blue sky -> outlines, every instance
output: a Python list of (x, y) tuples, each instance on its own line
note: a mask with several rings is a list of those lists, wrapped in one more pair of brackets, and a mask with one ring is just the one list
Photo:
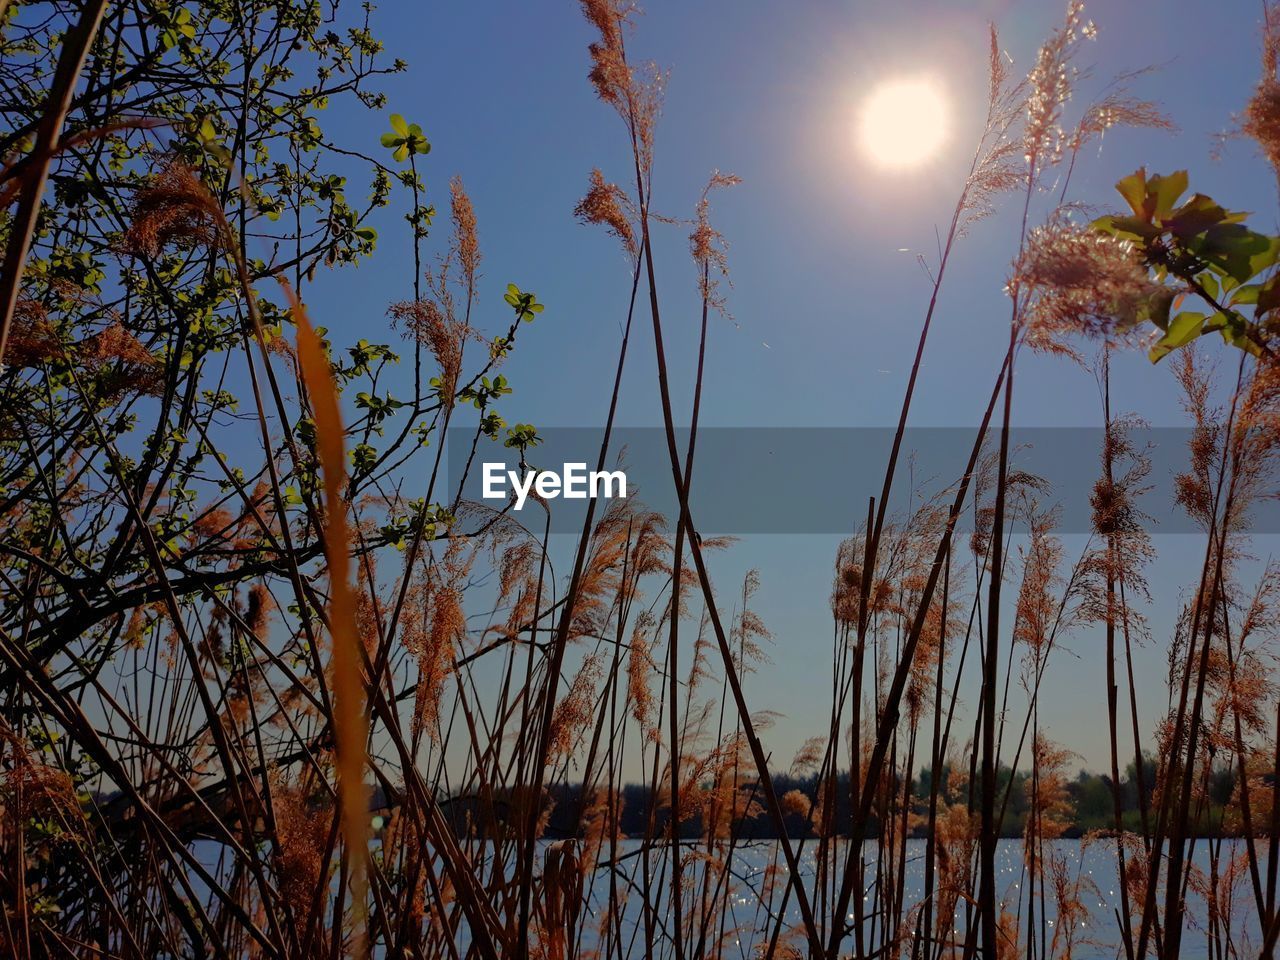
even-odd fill
[[(944, 231), (981, 123), (986, 83), (987, 23), (994, 20), (1015, 71), (1026, 72), (1040, 42), (1063, 17), (1058, 2), (838, 2), (737, 0), (649, 0), (628, 51), (671, 72), (657, 138), (653, 207), (667, 216), (688, 217), (712, 169), (738, 174), (744, 183), (714, 196), (713, 221), (729, 241), (731, 321), (713, 321), (702, 423), (720, 426), (883, 426), (895, 421), (929, 289), (915, 254), (936, 262), (935, 231)], [(575, 223), (572, 212), (593, 166), (625, 184), (629, 160), (621, 126), (586, 81), (591, 32), (573, 1), (381, 4), (372, 29), (410, 69), (385, 83), (390, 107), (423, 127), (434, 148), (421, 165), (432, 201), (446, 209), (448, 176), (461, 174), (475, 205), (484, 260), (479, 326), (493, 333), (508, 321), (500, 295), (509, 281), (536, 292), (546, 308), (504, 371), (516, 390), (504, 409), (506, 417), (545, 426), (598, 426), (604, 419), (629, 282), (629, 265), (609, 238)], [(1232, 208), (1256, 211), (1259, 229), (1276, 230), (1276, 177), (1249, 141), (1229, 140), (1215, 159), (1218, 138), (1257, 82), (1261, 4), (1145, 1), (1090, 5), (1100, 37), (1083, 45), (1076, 63), (1085, 69), (1069, 117), (1118, 73), (1156, 65), (1132, 90), (1161, 104), (1180, 128), (1177, 133), (1113, 130), (1083, 154), (1072, 179), (1072, 198), (1114, 207), (1113, 183), (1143, 163), (1153, 172), (1189, 168), (1192, 186)], [(769, 738), (780, 757), (823, 727), (831, 628), (827, 605), (836, 537), (760, 536), (742, 541), (717, 567), (722, 594), (730, 595), (747, 567), (761, 569), (758, 609), (775, 632), (774, 665), (747, 682), (757, 706), (787, 714)], [(912, 417), (915, 425), (962, 426), (977, 423), (1007, 335), (1008, 309), (1002, 288), (1016, 245), (1016, 223), (1007, 210), (973, 227), (952, 260)], [(929, 73), (944, 87), (953, 109), (949, 144), (935, 161), (906, 175), (875, 170), (859, 154), (853, 134), (859, 102), (880, 78)], [(412, 270), (407, 230), (389, 213), (374, 261), (321, 281), (310, 311), (339, 338), (365, 336), (382, 321), (382, 304), (409, 296)], [(1050, 733), (1096, 768), (1105, 763), (1105, 721), (1103, 689), (1098, 637), (1082, 631), (1052, 668), (1041, 715)], [(658, 228), (654, 239), (678, 412), (688, 408), (699, 304), (684, 226)], [(1096, 425), (1098, 393), (1089, 373), (1058, 359), (1024, 356), (1019, 362), (1014, 420), (1027, 426)], [(1153, 575), (1155, 642), (1142, 656), (1139, 684), (1149, 718), (1163, 702), (1164, 646), (1180, 589), (1196, 567), (1197, 538), (1164, 536)], [(1183, 422), (1170, 372), (1134, 354), (1115, 363), (1114, 405), (1162, 426)], [(624, 386), (622, 424), (659, 425), (651, 342), (641, 327)], [(331, 117), (330, 129), (374, 149), (387, 115), (362, 111)], [(871, 491), (851, 490), (844, 500), (853, 519)], [(1264, 536), (1255, 547), (1264, 559), (1277, 543)], [(1032, 219), (1042, 219), (1053, 203), (1042, 196)]]

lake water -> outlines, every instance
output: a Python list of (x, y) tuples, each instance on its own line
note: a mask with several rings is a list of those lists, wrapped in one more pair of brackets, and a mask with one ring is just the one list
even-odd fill
[[(1116, 960), (1124, 955), (1120, 934), (1116, 861), (1113, 841), (1060, 840), (1049, 844), (1067, 866), (1071, 882), (1079, 882), (1086, 913), (1072, 933), (1072, 960)], [(1231, 928), (1229, 945), (1224, 936), (1211, 947), (1206, 900), (1194, 884), (1188, 891), (1181, 954), (1183, 960), (1218, 960), (1223, 957), (1254, 960), (1259, 954), (1262, 939), (1247, 867), (1243, 868), (1234, 886), (1219, 885), (1220, 896), (1230, 895)], [(724, 929), (733, 931), (725, 945), (725, 957), (752, 958), (766, 944), (773, 930), (755, 892), (763, 888), (770, 866), (783, 860), (773, 841), (757, 841), (737, 848), (732, 867), (734, 885)], [(637, 841), (619, 841), (616, 882), (623, 905), (621, 923), (624, 956), (644, 957), (641, 843)], [(1019, 918), (1019, 957), (1024, 954), (1027, 920), (1026, 871), (1021, 840), (1001, 840), (997, 850), (997, 872), (1007, 911)], [(582, 948), (595, 947), (599, 924), (607, 914), (611, 871), (601, 866), (590, 878), (586, 892), (590, 916), (582, 922)], [(925, 840), (907, 840), (904, 915), (919, 904), (924, 894)], [(669, 851), (664, 847), (650, 850), (651, 895), (665, 883)], [(700, 886), (702, 864), (688, 848), (683, 874), (687, 904)], [(874, 896), (876, 844), (864, 845), (866, 867), (864, 899), (869, 911)], [(810, 888), (813, 882), (815, 841), (809, 840), (801, 851), (801, 870)], [(1050, 896), (1046, 904), (1037, 896), (1036, 911), (1044, 910), (1050, 942), (1060, 923)], [(1197, 841), (1191, 862), (1207, 875), (1209, 868), (1209, 841)], [(1221, 864), (1245, 853), (1242, 841), (1222, 841)], [(964, 904), (961, 900), (953, 929), (958, 942), (964, 939)], [(786, 923), (799, 927), (801, 918), (792, 895), (787, 912)], [(669, 920), (669, 904), (663, 895), (658, 922), (664, 930)], [(785, 884), (780, 878), (772, 902), (779, 903)], [(1265, 883), (1265, 843), (1258, 849)], [(1061, 940), (1050, 960), (1064, 956)], [(549, 843), (543, 842), (538, 864), (540, 869)], [(854, 951), (851, 937), (843, 947), (848, 955)], [(207, 866), (215, 869), (216, 857), (209, 856)], [(466, 943), (466, 930), (460, 931), (462, 945)], [(476, 868), (488, 873), (486, 864)], [(1154, 960), (1154, 948), (1147, 955)]]
[[(1078, 960), (1101, 960), (1123, 956), (1120, 934), (1116, 860), (1113, 840), (1095, 840), (1086, 845), (1077, 840), (1059, 840), (1050, 844), (1063, 859), (1072, 882), (1080, 881), (1081, 900), (1088, 912), (1072, 936), (1072, 956)], [(1202, 894), (1191, 888), (1188, 892), (1181, 956), (1190, 960), (1229, 955), (1256, 958), (1262, 941), (1247, 868), (1232, 888), (1230, 945), (1209, 948), (1206, 902)], [(772, 929), (757, 911), (758, 898), (750, 890), (760, 888), (776, 853), (773, 842), (758, 842), (736, 851), (734, 865), (736, 889), (731, 900), (728, 928), (736, 930), (728, 945), (728, 955), (752, 956), (754, 948), (767, 942)], [(1021, 895), (1027, 881), (1021, 840), (1001, 840), (997, 852), (997, 869), (1008, 912), (1019, 916), (1019, 954), (1026, 938), (1027, 898)], [(905, 897), (906, 911), (919, 904), (924, 894), (924, 839), (908, 840)], [(638, 842), (626, 840), (619, 847), (619, 889), (624, 892), (633, 883), (638, 891), (642, 881)], [(602, 917), (608, 904), (609, 871), (601, 869), (590, 884), (591, 911)], [(630, 940), (642, 918), (639, 893), (630, 897), (623, 919), (623, 940)], [(864, 855), (868, 862), (865, 899), (870, 908), (875, 877), (875, 845), (867, 844)], [(666, 849), (650, 852), (652, 882), (661, 883), (666, 866)], [(1209, 874), (1209, 840), (1196, 843), (1192, 863)], [(1050, 895), (1047, 910), (1037, 896), (1036, 912), (1045, 911), (1050, 942), (1059, 921)], [(1245, 853), (1242, 841), (1223, 841), (1220, 863), (1225, 866), (1234, 855)], [(814, 842), (809, 840), (802, 854), (802, 870), (811, 882), (814, 868)], [(684, 872), (687, 896), (696, 883), (700, 866), (691, 861)], [(964, 904), (961, 900), (954, 930), (961, 940), (964, 933)], [(799, 925), (800, 916), (792, 896), (787, 921)], [(643, 956), (643, 933), (635, 941), (630, 955)], [(1265, 859), (1265, 845), (1258, 852)]]

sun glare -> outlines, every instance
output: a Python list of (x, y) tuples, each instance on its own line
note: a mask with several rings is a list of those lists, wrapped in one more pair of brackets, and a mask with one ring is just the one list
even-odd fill
[(931, 80), (918, 78), (887, 79), (871, 91), (862, 105), (858, 129), (858, 141), (862, 150), (877, 166), (888, 169), (903, 170), (919, 167), (932, 158), (946, 140), (948, 128), (948, 104), (937, 84)]

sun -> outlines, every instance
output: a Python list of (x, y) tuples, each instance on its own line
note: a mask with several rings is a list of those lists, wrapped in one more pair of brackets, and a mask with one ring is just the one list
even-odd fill
[(874, 88), (862, 104), (858, 125), (858, 142), (861, 149), (874, 164), (884, 169), (907, 170), (920, 167), (934, 157), (947, 139), (949, 106), (946, 98), (936, 82), (927, 77), (887, 79)]

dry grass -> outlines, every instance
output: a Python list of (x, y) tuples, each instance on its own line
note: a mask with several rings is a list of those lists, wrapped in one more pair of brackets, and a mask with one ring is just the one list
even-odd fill
[[(729, 544), (700, 535), (691, 502), (712, 317), (728, 313), (728, 243), (713, 224), (710, 194), (739, 180), (715, 172), (687, 222), (654, 214), (651, 177), (664, 76), (629, 53), (637, 10), (616, 0), (585, 0), (590, 84), (622, 122), (627, 161), (616, 182), (595, 168), (573, 216), (619, 241), (634, 272), (597, 466), (608, 466), (635, 311), (648, 312), (677, 512), (664, 519), (633, 499), (590, 506), (570, 549), (552, 547), (549, 501), (521, 513), (469, 503), (440, 467), (446, 429), (470, 430), (474, 450), (505, 435), (503, 393), (484, 394), (528, 317), (507, 315), (491, 335), (476, 211), (459, 178), (450, 181), (449, 235), (427, 268), (428, 236), (413, 219), (414, 294), (386, 311), (412, 352), (413, 394), (385, 407), (395, 352), (369, 340), (347, 352), (320, 339), (294, 286), (355, 242), (334, 198), (319, 238), (294, 225), (292, 260), (252, 261), (264, 177), (215, 176), (208, 158), (165, 156), (153, 176), (137, 176), (105, 254), (133, 287), (29, 280), (7, 310), (6, 392), (56, 403), (0, 412), (5, 476), (0, 678), (0, 947), (15, 956), (545, 958), (861, 956), (926, 960), (1068, 960), (1095, 946), (1101, 888), (1117, 889), (1111, 950), (1132, 960), (1191, 952), (1180, 916), (1193, 906), (1208, 956), (1268, 955), (1280, 934), (1275, 645), (1280, 636), (1277, 569), (1250, 565), (1247, 510), (1270, 495), (1280, 446), (1280, 374), (1273, 363), (1243, 355), (1224, 387), (1192, 350), (1171, 363), (1193, 430), (1175, 504), (1202, 527), (1203, 554), (1187, 585), (1164, 684), (1135, 670), (1134, 647), (1150, 642), (1148, 458), (1132, 438), (1141, 422), (1111, 410), (1112, 352), (1142, 339), (1138, 308), (1158, 287), (1129, 245), (1074, 227), (1070, 180), (1085, 144), (1120, 125), (1169, 129), (1164, 114), (1129, 91), (1143, 73), (1123, 74), (1091, 105), (1074, 110), (1078, 51), (1097, 31), (1076, 1), (1019, 81), (992, 30), (989, 99), (939, 252), (882, 488), (833, 559), (830, 658), (810, 671), (829, 716), (788, 763), (768, 751), (776, 716), (753, 706), (780, 651), (760, 610), (758, 573), (717, 591), (709, 554)], [(888, 506), (905, 485), (906, 432), (953, 252), (976, 219), (1012, 204), (1010, 322), (964, 469), (895, 517)], [(1019, 467), (1007, 439), (1024, 345), (1088, 360), (1090, 338), (1104, 340), (1097, 369), (1101, 440), (1089, 543), (1073, 558), (1055, 532), (1054, 491)], [(1077, 860), (1059, 844), (1081, 820), (1085, 786), (1041, 719), (1041, 698), (1086, 630), (1096, 639), (1097, 688), (1076, 695), (1108, 719), (1105, 834), (1085, 837)], [(673, 222), (688, 234), (701, 326), (686, 332), (654, 262)], [(1276, 40), (1267, 29), (1263, 80), (1242, 124), (1274, 164)], [(677, 418), (671, 358), (696, 356), (689, 421)], [(995, 869), (999, 836), (1021, 836), (1013, 881)], [(232, 291), (213, 308), (183, 298), (210, 276)], [(1168, 707), (1156, 729), (1142, 729), (1138, 692)], [(209, 406), (225, 382), (243, 386), (245, 409)], [(7, 237), (18, 278), (35, 230)], [(139, 416), (160, 417), (149, 441), (116, 426)], [(422, 189), (412, 159), (397, 177), (418, 206)], [(1114, 876), (1088, 879), (1084, 856), (1114, 861)], [(152, 314), (135, 301), (157, 285), (170, 297)], [(286, 302), (275, 307), (255, 285), (275, 275)]]

